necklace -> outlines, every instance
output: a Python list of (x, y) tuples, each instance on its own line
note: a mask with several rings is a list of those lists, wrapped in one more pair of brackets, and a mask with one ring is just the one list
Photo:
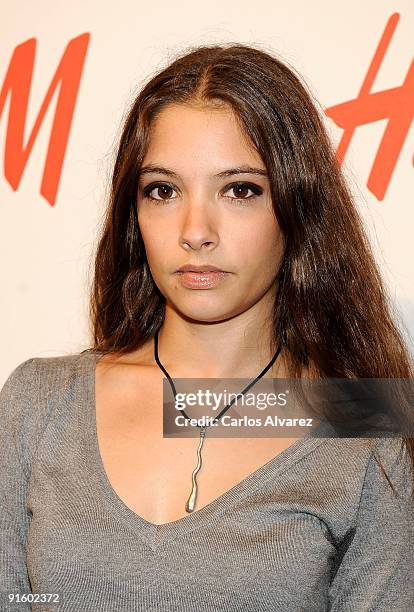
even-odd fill
[[(201, 451), (208, 426), (204, 425), (203, 426), (197, 425), (195, 426), (200, 428), (200, 435), (199, 444), (197, 450), (197, 464), (192, 474), (192, 487), (190, 495), (186, 503), (185, 508), (186, 512), (191, 513), (195, 508), (197, 493), (197, 484), (196, 477), (202, 465)], [(233, 403), (253, 386), (270, 368), (275, 362), (281, 351), (281, 347), (280, 344), (275, 354), (271, 360), (255, 379), (250, 383), (235, 397), (233, 399), (213, 420), (218, 422), (221, 418), (233, 404)], [(176, 399), (176, 389), (174, 383), (169, 374), (161, 362), (158, 355), (158, 330), (154, 337), (154, 356), (157, 364), (166, 376), (172, 389), (174, 395), (174, 399)], [(189, 418), (184, 410), (185, 409), (179, 409), (185, 418)]]

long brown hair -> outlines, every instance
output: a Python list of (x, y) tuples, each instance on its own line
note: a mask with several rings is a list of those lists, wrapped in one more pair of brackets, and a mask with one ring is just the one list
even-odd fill
[[(150, 275), (136, 214), (139, 170), (147, 150), (151, 123), (160, 111), (171, 103), (230, 106), (241, 126), (261, 156), (269, 174), (274, 212), (285, 239), (285, 251), (278, 277), (278, 291), (274, 306), (273, 328), (274, 346), (283, 341), (289, 373), (292, 378), (300, 377), (304, 366), (319, 377), (348, 378), (413, 378), (413, 366), (394, 313), (366, 234), (322, 120), (307, 87), (295, 70), (267, 52), (245, 44), (228, 44), (191, 47), (148, 81), (136, 97), (125, 119), (113, 169), (109, 206), (106, 211), (97, 249), (90, 303), (90, 317), (93, 330), (93, 346), (85, 351), (128, 353), (141, 347), (164, 324), (165, 300)], [(414, 467), (414, 438), (404, 438), (412, 461)]]

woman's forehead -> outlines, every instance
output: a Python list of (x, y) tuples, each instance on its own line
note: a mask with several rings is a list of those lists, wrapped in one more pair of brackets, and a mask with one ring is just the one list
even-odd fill
[(147, 151), (142, 165), (151, 164), (176, 168), (182, 165), (182, 169), (202, 166), (213, 174), (236, 166), (249, 165), (263, 167), (263, 163), (259, 154), (241, 128), (232, 110), (226, 109), (195, 108), (185, 105), (171, 105), (162, 110), (151, 126)]

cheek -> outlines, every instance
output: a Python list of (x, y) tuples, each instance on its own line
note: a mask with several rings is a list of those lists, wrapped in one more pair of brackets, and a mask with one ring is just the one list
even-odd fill
[(239, 251), (242, 265), (253, 274), (258, 274), (262, 277), (272, 275), (279, 267), (284, 247), (282, 234), (278, 226), (273, 221), (266, 224), (254, 225), (247, 234), (239, 237), (239, 245), (241, 245)]
[(145, 223), (145, 221), (139, 221), (140, 229), (148, 261), (153, 263), (153, 265), (161, 264), (168, 256), (171, 252), (174, 233), (167, 227), (164, 229), (160, 223)]

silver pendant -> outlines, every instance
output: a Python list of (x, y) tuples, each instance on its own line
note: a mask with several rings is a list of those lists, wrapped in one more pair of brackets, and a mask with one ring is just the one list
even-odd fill
[(201, 449), (203, 444), (206, 430), (206, 426), (200, 427), (200, 438), (199, 445), (197, 449), (197, 454), (198, 460), (197, 465), (192, 474), (192, 489), (189, 498), (186, 503), (185, 509), (189, 513), (193, 512), (195, 507), (197, 492), (197, 487), (196, 476), (202, 465), (201, 453)]

